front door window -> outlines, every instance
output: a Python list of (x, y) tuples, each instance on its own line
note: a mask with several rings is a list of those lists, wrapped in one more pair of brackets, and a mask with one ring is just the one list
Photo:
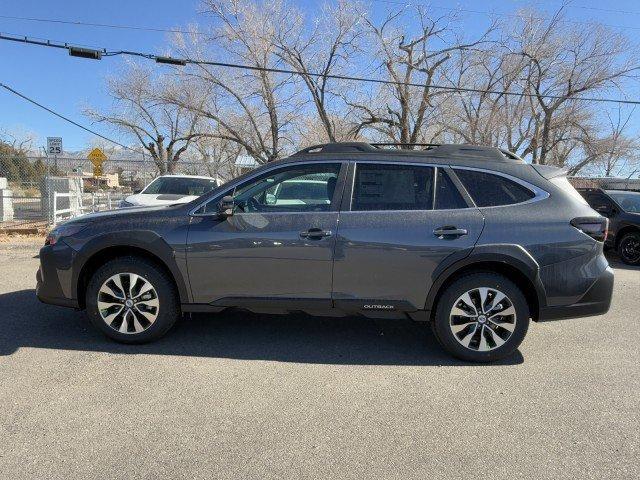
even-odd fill
[(340, 164), (319, 164), (303, 165), (280, 169), (266, 174), (236, 189), (233, 193), (236, 212), (314, 212), (329, 211), (333, 200)]

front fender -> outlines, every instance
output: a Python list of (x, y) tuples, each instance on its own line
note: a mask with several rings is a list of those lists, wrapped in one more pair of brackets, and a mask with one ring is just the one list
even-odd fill
[(140, 249), (161, 261), (170, 272), (177, 285), (179, 294), (182, 302), (187, 303), (191, 301), (190, 294), (186, 281), (186, 263), (184, 259), (184, 248), (178, 251), (170, 245), (157, 233), (151, 230), (126, 230), (107, 233), (93, 237), (81, 246), (73, 262), (73, 269), (72, 284), (74, 292), (78, 292), (84, 268), (91, 259), (107, 249), (116, 248), (126, 254), (127, 249)]

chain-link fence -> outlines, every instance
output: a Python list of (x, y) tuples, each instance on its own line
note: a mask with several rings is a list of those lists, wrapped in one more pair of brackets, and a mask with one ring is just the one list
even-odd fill
[[(161, 173), (151, 159), (145, 160), (109, 160), (104, 163), (101, 176), (94, 176), (93, 164), (88, 160), (80, 158), (27, 157), (23, 156), (0, 156), (0, 232), (32, 232), (45, 230), (59, 221), (88, 212), (117, 208), (119, 201), (131, 193), (142, 189)], [(172, 173), (193, 175), (216, 176), (209, 166), (201, 162), (180, 161)]]

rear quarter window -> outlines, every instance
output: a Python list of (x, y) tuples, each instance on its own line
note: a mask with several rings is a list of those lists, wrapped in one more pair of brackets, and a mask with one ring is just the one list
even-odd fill
[(510, 179), (502, 176), (480, 171), (461, 169), (454, 169), (456, 174), (478, 207), (500, 206), (518, 204), (529, 200), (535, 197), (534, 192)]

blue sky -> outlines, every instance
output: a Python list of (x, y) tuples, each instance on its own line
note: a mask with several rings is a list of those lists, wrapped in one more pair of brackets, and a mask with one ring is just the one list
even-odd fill
[[(105, 95), (104, 78), (115, 71), (123, 62), (122, 56), (95, 61), (69, 57), (65, 51), (10, 42), (0, 41), (0, 81), (61, 113), (89, 126), (90, 122), (82, 116), (81, 111), (84, 106), (106, 107), (111, 102)], [(0, 0), (0, 16), (16, 16), (161, 28), (176, 28), (200, 21), (198, 0), (177, 0), (88, 2), (76, 0), (67, 0), (63, 2), (24, 0)], [(167, 33), (45, 23), (0, 18), (1, 32), (111, 49), (127, 49), (161, 53), (168, 42)], [(36, 133), (42, 144), (46, 136), (63, 136), (66, 151), (85, 148), (91, 141), (91, 135), (0, 89), (0, 129), (21, 130)], [(605, 24), (631, 28), (624, 30), (635, 42), (640, 36), (640, 4), (635, 0), (625, 0), (606, 2), (591, 0), (576, 0), (567, 11), (567, 19), (579, 21), (597, 20)], [(432, 7), (459, 7), (463, 9), (511, 13), (528, 2), (513, 0), (497, 0), (448, 2), (444, 0), (433, 0)], [(462, 20), (470, 33), (481, 28), (489, 21), (486, 15), (462, 12)], [(398, 0), (375, 0), (371, 2), (374, 13), (381, 15)], [(543, 0), (535, 3), (542, 9), (555, 9), (562, 3), (557, 0)], [(640, 111), (635, 111), (632, 130), (640, 132)], [(115, 133), (102, 125), (92, 127), (118, 140)], [(302, 2), (305, 9), (317, 8), (315, 1)], [(621, 10), (619, 12), (606, 12), (599, 9)]]

